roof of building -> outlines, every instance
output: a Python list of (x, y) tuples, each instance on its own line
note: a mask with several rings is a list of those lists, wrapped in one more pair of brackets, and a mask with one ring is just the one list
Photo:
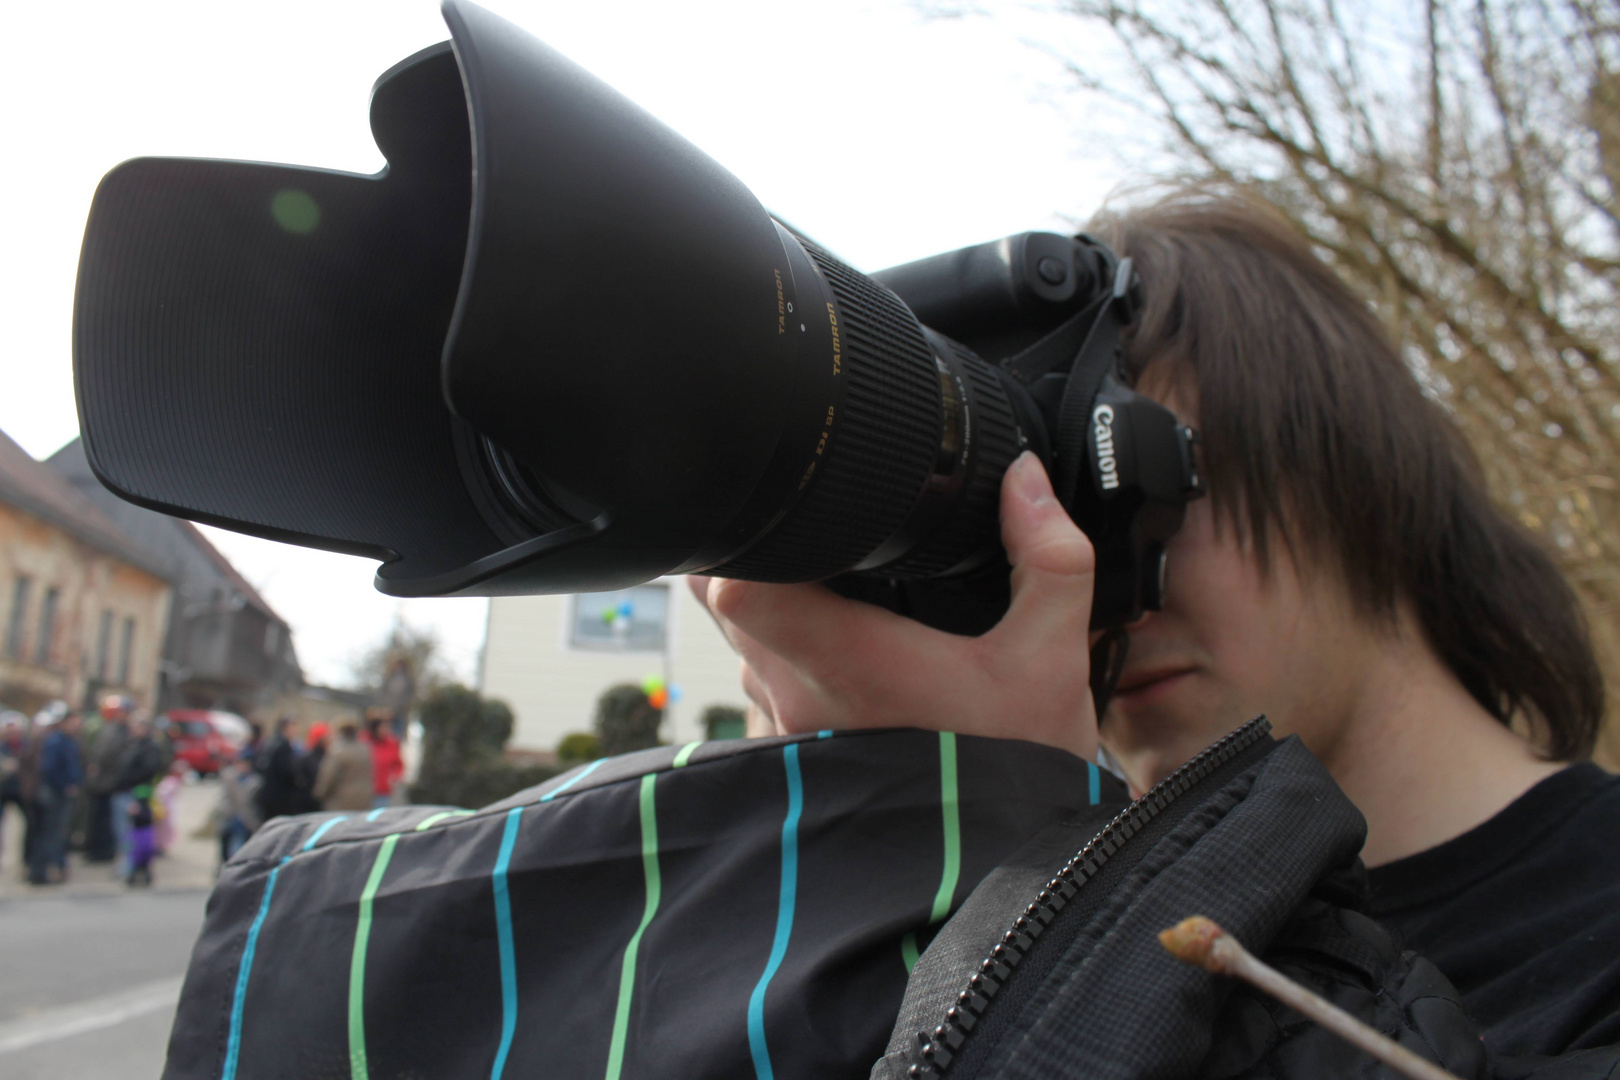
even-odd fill
[(167, 565), (170, 579), (177, 583), (194, 579), (199, 573), (221, 580), (246, 603), (285, 627), (286, 623), (255, 588), (204, 535), (192, 522), (138, 506), (123, 500), (104, 487), (91, 471), (81, 440), (76, 438), (52, 455), (42, 467), (53, 473), (107, 518)]
[(0, 500), (59, 528), (90, 546), (113, 556), (166, 582), (172, 581), (172, 575), (161, 558), (135, 541), (121, 529), (71, 482), (47, 464), (34, 459), (5, 433), (0, 430)]

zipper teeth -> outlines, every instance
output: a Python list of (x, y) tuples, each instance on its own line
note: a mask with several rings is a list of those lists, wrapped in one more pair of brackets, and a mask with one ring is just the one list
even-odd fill
[(930, 1080), (943, 1076), (1003, 985), (1040, 936), (1084, 884), (1098, 872), (1123, 844), (1193, 785), (1268, 734), (1272, 728), (1265, 716), (1258, 716), (1207, 747), (1117, 815), (1053, 877), (1006, 932), (933, 1032), (917, 1032), (913, 1063), (905, 1074), (912, 1080)]

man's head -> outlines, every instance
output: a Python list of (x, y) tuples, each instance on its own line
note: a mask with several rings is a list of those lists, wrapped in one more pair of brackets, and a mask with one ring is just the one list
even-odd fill
[(150, 714), (147, 710), (141, 709), (130, 712), (128, 721), (131, 735), (137, 738), (141, 738), (149, 735), (152, 729), (152, 719)]
[(119, 694), (106, 694), (99, 703), (99, 712), (104, 723), (118, 723), (126, 721), (133, 707), (133, 703), (127, 696)]
[(357, 741), (358, 737), (358, 727), (357, 723), (351, 720), (341, 721), (338, 727), (338, 733), (341, 740), (346, 743), (351, 743)]
[(1256, 712), (1267, 712), (1283, 730), (1299, 730), (1319, 753), (1361, 686), (1356, 678), (1366, 654), (1399, 634), (1433, 653), (1481, 707), (1505, 724), (1517, 716), (1534, 727), (1546, 754), (1561, 759), (1588, 754), (1602, 713), (1602, 684), (1573, 595), (1541, 547), (1491, 505), (1472, 454), (1440, 407), (1427, 398), (1375, 317), (1275, 211), (1239, 196), (1195, 189), (1096, 222), (1092, 229), (1133, 260), (1144, 282), (1147, 306), (1126, 342), (1129, 366), (1141, 389), (1167, 402), (1202, 431), (1201, 467), (1213, 497), (1191, 507), (1185, 528), (1171, 543), (1167, 605), (1134, 627), (1126, 671), (1102, 729), (1103, 741), (1139, 781), (1152, 779)]

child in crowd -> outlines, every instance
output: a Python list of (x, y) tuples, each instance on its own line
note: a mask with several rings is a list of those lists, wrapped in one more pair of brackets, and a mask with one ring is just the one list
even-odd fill
[(151, 863), (156, 853), (156, 833), (153, 803), (154, 787), (150, 784), (140, 784), (130, 791), (132, 797), (128, 810), (130, 818), (129, 849), (129, 871), (125, 882), (132, 887), (139, 883), (148, 887), (152, 884)]
[(170, 769), (157, 784), (153, 807), (155, 818), (155, 850), (158, 855), (165, 855), (173, 845), (177, 820), (176, 813), (184, 781), (183, 775), (189, 766), (181, 759), (177, 758), (171, 764)]
[(220, 769), (221, 788), (219, 801), (213, 812), (213, 819), (220, 842), (220, 866), (228, 861), (257, 829), (263, 821), (255, 798), (263, 778), (252, 768), (245, 752), (242, 756), (228, 761)]

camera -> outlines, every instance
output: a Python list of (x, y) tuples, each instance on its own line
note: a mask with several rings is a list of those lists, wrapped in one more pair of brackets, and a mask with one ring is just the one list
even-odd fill
[[(615, 590), (667, 574), (702, 573), (772, 582), (817, 581), (956, 633), (982, 632), (1006, 610), (1008, 573), (996, 516), (1005, 467), (1026, 448), (1046, 461), (1061, 500), (1099, 551), (1094, 626), (1118, 626), (1161, 602), (1165, 545), (1199, 488), (1193, 432), (1128, 385), (1119, 344), (1141, 295), (1129, 263), (1092, 238), (1032, 232), (863, 276), (769, 213), (736, 178), (636, 105), (517, 27), (468, 2), (445, 0), (452, 40), (407, 57), (376, 81), (369, 120), (388, 165), (374, 176), (250, 162), (146, 158), (121, 163), (97, 187), (81, 254), (74, 319), (74, 371), (85, 450), (98, 478), (121, 497), (151, 508), (262, 537), (380, 559), (376, 587), (400, 597)], [(803, 138), (811, 168), (837, 161), (836, 117), (781, 116), (781, 134)]]

